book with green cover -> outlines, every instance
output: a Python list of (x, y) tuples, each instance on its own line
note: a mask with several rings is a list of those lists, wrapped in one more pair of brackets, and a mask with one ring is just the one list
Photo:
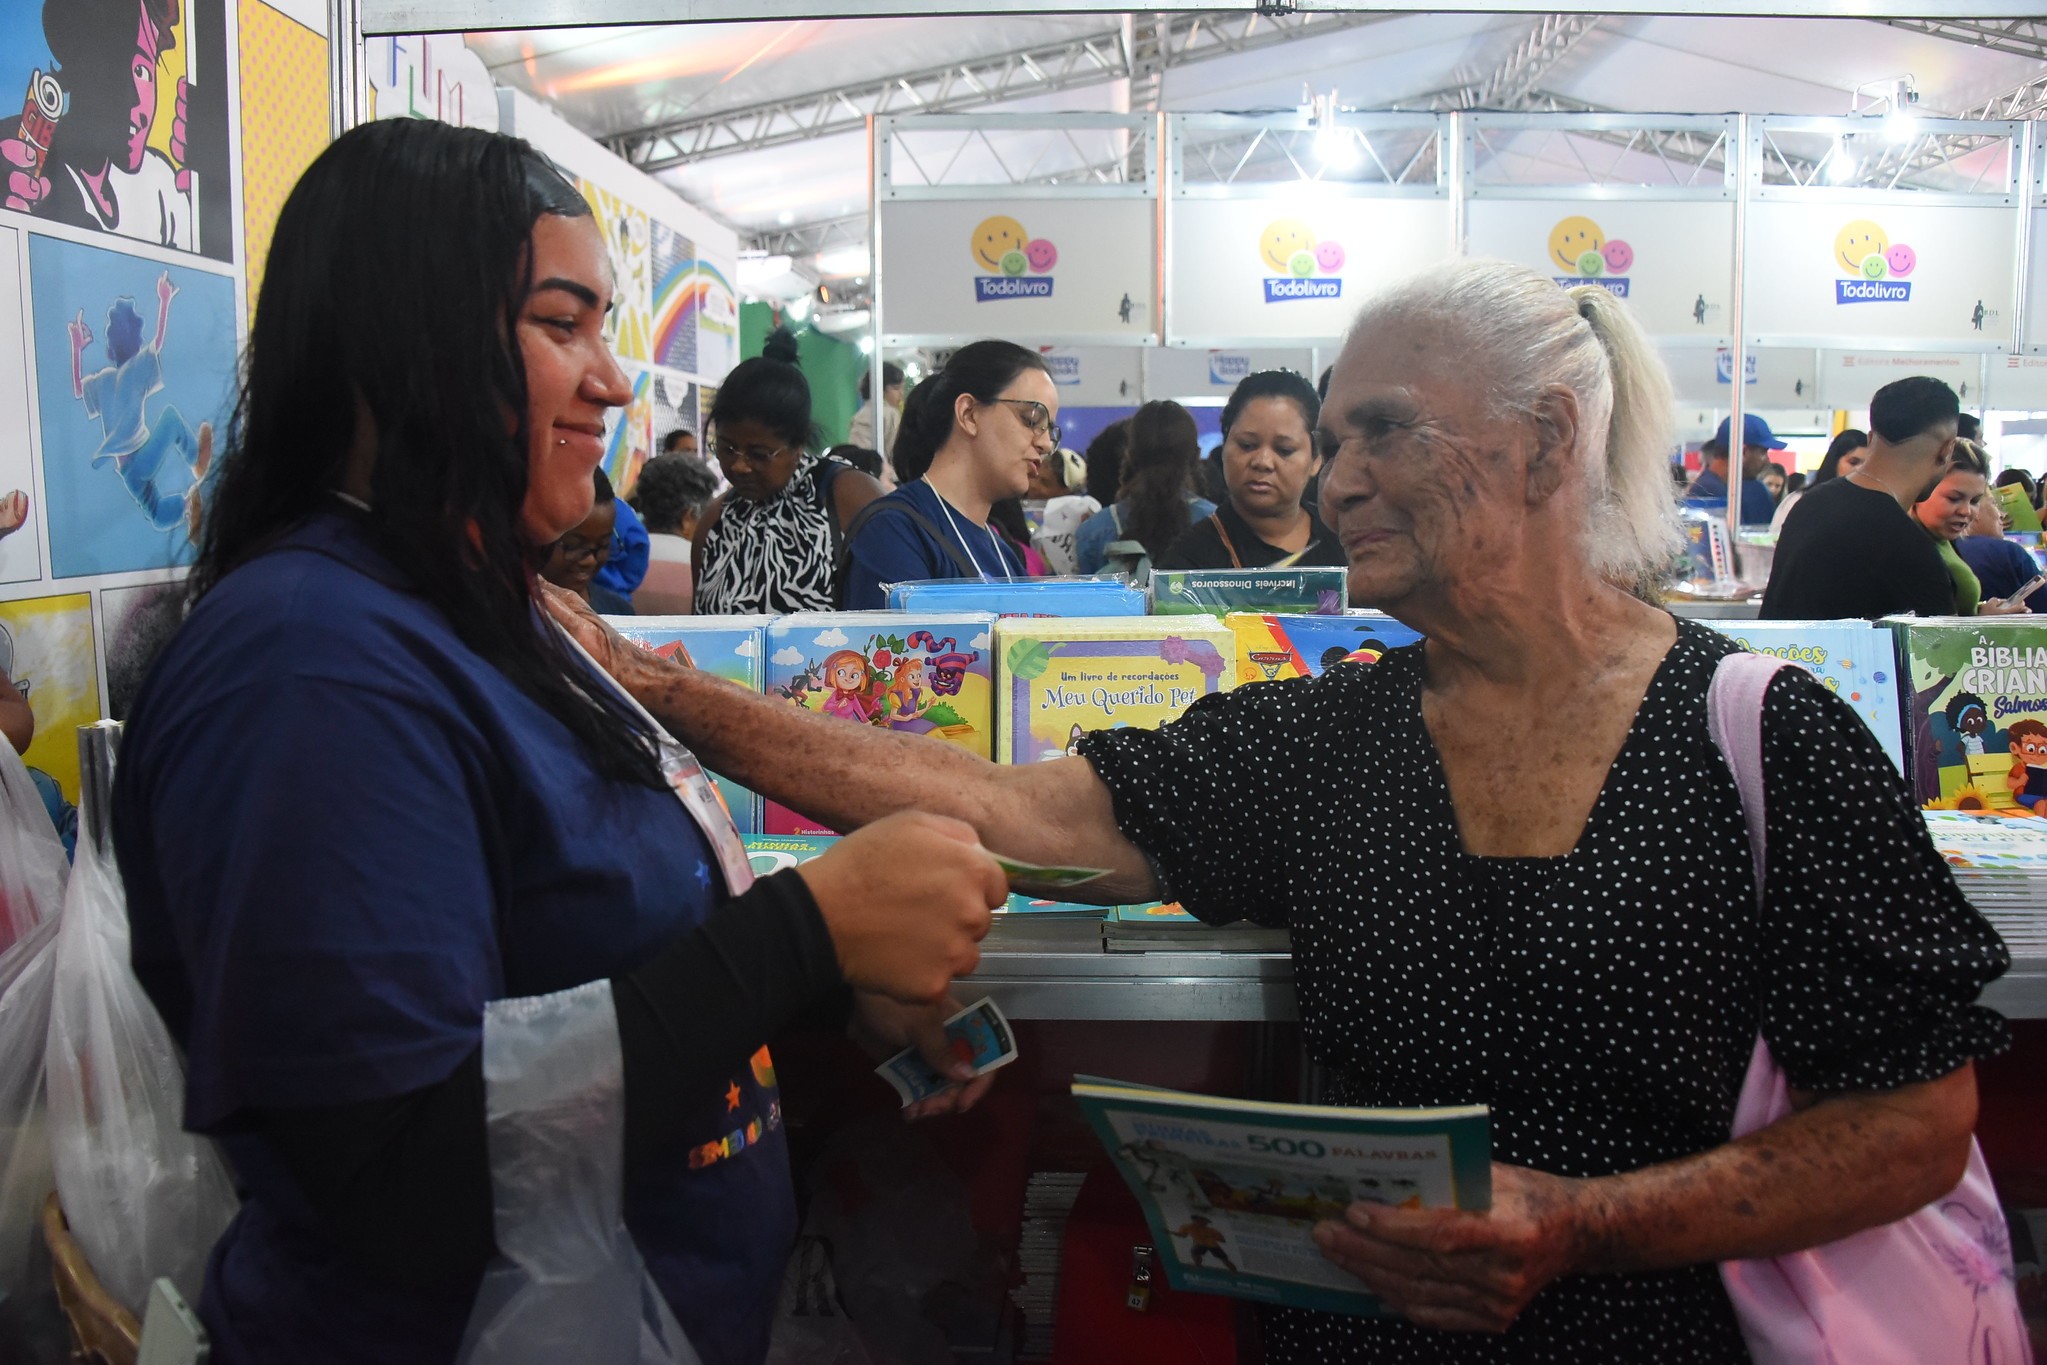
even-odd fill
[(2037, 533), (2042, 531), (2043, 526), (2039, 513), (2027, 496), (2024, 487), (2014, 484), (1993, 487), (1990, 491), (2007, 519), (2009, 531)]
[(1198, 570), (1154, 570), (1151, 577), (1152, 611), (1155, 615), (1225, 615), (1232, 612), (1286, 613), (1342, 615), (1347, 597), (1347, 569), (1340, 567), (1275, 568)]
[(1341, 1218), (1355, 1201), (1407, 1208), (1489, 1209), (1491, 1201), (1490, 1116), (1486, 1106), (1401, 1110), (1356, 1109), (1227, 1099), (1080, 1076), (1071, 1091), (1141, 1206), (1172, 1288), (1306, 1308), (1376, 1317), (1387, 1310), (1352, 1276), (1322, 1256), (1310, 1235), (1316, 1222)]

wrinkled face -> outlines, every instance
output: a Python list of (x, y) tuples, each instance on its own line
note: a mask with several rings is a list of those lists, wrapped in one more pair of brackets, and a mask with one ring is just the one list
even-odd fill
[(130, 74), (133, 84), (134, 96), (128, 117), (127, 157), (126, 168), (131, 173), (141, 169), (155, 115), (157, 96), (157, 72), (162, 43), (156, 29), (145, 12), (139, 15), (136, 48), (130, 64)]
[(803, 454), (800, 444), (792, 443), (762, 420), (751, 418), (728, 419), (720, 424), (713, 449), (719, 465), (736, 496), (757, 503), (771, 501), (787, 487)]
[(1225, 480), (1233, 503), (1244, 516), (1276, 517), (1299, 508), (1307, 483), (1322, 467), (1301, 409), (1285, 397), (1264, 397), (1247, 402), (1228, 434), (1223, 448)]
[(1997, 537), (2005, 534), (2006, 516), (1996, 497), (1987, 495), (1978, 504), (1975, 517), (1967, 535)]
[(550, 582), (588, 598), (591, 581), (611, 556), (616, 517), (616, 502), (594, 504), (589, 515), (556, 543), (541, 574)]
[(1915, 513), (1928, 531), (1940, 539), (1952, 541), (1967, 535), (1978, 507), (1987, 497), (1987, 483), (1984, 476), (1970, 471), (1954, 470), (1944, 476), (1930, 495), (1915, 506)]
[(593, 474), (605, 454), (605, 413), (630, 401), (631, 385), (604, 342), (603, 323), (611, 303), (612, 275), (602, 239), (593, 219), (544, 215), (533, 225), (531, 287), (515, 326), (528, 384), (529, 484), (522, 511), (523, 530), (535, 546), (555, 542), (590, 515), (595, 498)]
[(1487, 411), (1481, 387), (1472, 381), (1469, 346), (1440, 327), (1381, 317), (1356, 332), (1335, 367), (1320, 417), (1319, 438), (1327, 462), (1321, 484), (1321, 513), (1349, 554), (1349, 595), (1354, 604), (1385, 607), (1499, 572), (1499, 556), (1514, 544), (1527, 509), (1529, 428)]

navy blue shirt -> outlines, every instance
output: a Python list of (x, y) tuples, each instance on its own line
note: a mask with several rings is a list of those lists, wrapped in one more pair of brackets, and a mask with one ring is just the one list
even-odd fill
[[(1972, 536), (1962, 537), (1953, 542), (1954, 550), (1978, 577), (1984, 599), (2007, 599), (2040, 572), (2037, 561), (2024, 547), (2001, 536)], [(2027, 599), (2028, 606), (2034, 613), (2047, 612), (2047, 587), (2041, 587)]]
[[(263, 1111), (341, 1105), (402, 1095), (440, 1082), (481, 1045), (485, 1002), (545, 994), (631, 971), (706, 917), (723, 890), (703, 839), (673, 794), (604, 778), (569, 731), (459, 640), (443, 614), (404, 585), (352, 512), (318, 515), (210, 591), (166, 650), (131, 711), (119, 764), (112, 827), (129, 898), (135, 971), (187, 1055), (186, 1126), (220, 1138), (246, 1202), (213, 1254), (201, 1310), (219, 1363), (452, 1361), (476, 1286), (397, 1290), (346, 1261), (260, 1131)], [(688, 1159), (638, 1176), (626, 1193), (626, 1219), (666, 1297), (707, 1363), (760, 1360), (796, 1221), (772, 1065), (765, 1051), (703, 1103)]]
[[(920, 480), (902, 486), (878, 501), (865, 524), (851, 542), (845, 603), (848, 610), (886, 609), (886, 584), (970, 577), (960, 559), (976, 567), (980, 579), (998, 581), (1028, 575), (1020, 554), (997, 534), (946, 503), (927, 482)], [(937, 536), (927, 530), (899, 508), (911, 508), (923, 516)]]
[[(1770, 523), (1774, 517), (1776, 504), (1765, 484), (1757, 479), (1743, 479), (1741, 518), (1742, 524)], [(1691, 499), (1724, 505), (1727, 497), (1727, 488), (1724, 478), (1708, 468), (1694, 479), (1687, 497)]]

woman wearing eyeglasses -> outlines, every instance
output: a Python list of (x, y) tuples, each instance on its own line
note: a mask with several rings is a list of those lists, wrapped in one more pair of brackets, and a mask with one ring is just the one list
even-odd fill
[(879, 481), (846, 465), (808, 452), (815, 440), (808, 383), (795, 365), (761, 356), (735, 366), (719, 390), (708, 419), (714, 431), (713, 453), (731, 488), (704, 516), (693, 542), (695, 609), (701, 614), (781, 613), (831, 609), (837, 605), (840, 550), (858, 513), (884, 492)]
[(601, 467), (592, 473), (595, 497), (591, 513), (553, 545), (540, 573), (543, 579), (574, 593), (604, 615), (631, 615), (634, 609), (630, 599), (599, 582), (597, 576), (613, 557), (617, 543), (616, 525), (618, 504), (611, 484)]
[(967, 345), (909, 395), (893, 456), (902, 485), (862, 513), (848, 533), (850, 553), (844, 606), (854, 610), (884, 608), (887, 583), (969, 578), (1003, 580), (1028, 576), (1022, 552), (989, 522), (994, 503), (1026, 494), (1036, 471), (1058, 446), (1057, 392), (1040, 354), (1007, 341), (987, 340)]

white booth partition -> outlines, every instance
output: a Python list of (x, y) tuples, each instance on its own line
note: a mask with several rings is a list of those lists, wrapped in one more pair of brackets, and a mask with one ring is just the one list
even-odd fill
[(1445, 152), (1448, 116), (1427, 113), (1331, 114), (1320, 127), (1308, 114), (1261, 115), (1185, 114), (1168, 118), (1164, 265), (1166, 341), (1172, 347), (1328, 346), (1343, 334), (1362, 295), (1376, 285), (1455, 254), (1453, 197)]
[(1157, 344), (1157, 185), (1153, 117), (1110, 114), (885, 117), (874, 120), (875, 351), (922, 346), (949, 347), (990, 335), (1050, 346), (1144, 346)]

